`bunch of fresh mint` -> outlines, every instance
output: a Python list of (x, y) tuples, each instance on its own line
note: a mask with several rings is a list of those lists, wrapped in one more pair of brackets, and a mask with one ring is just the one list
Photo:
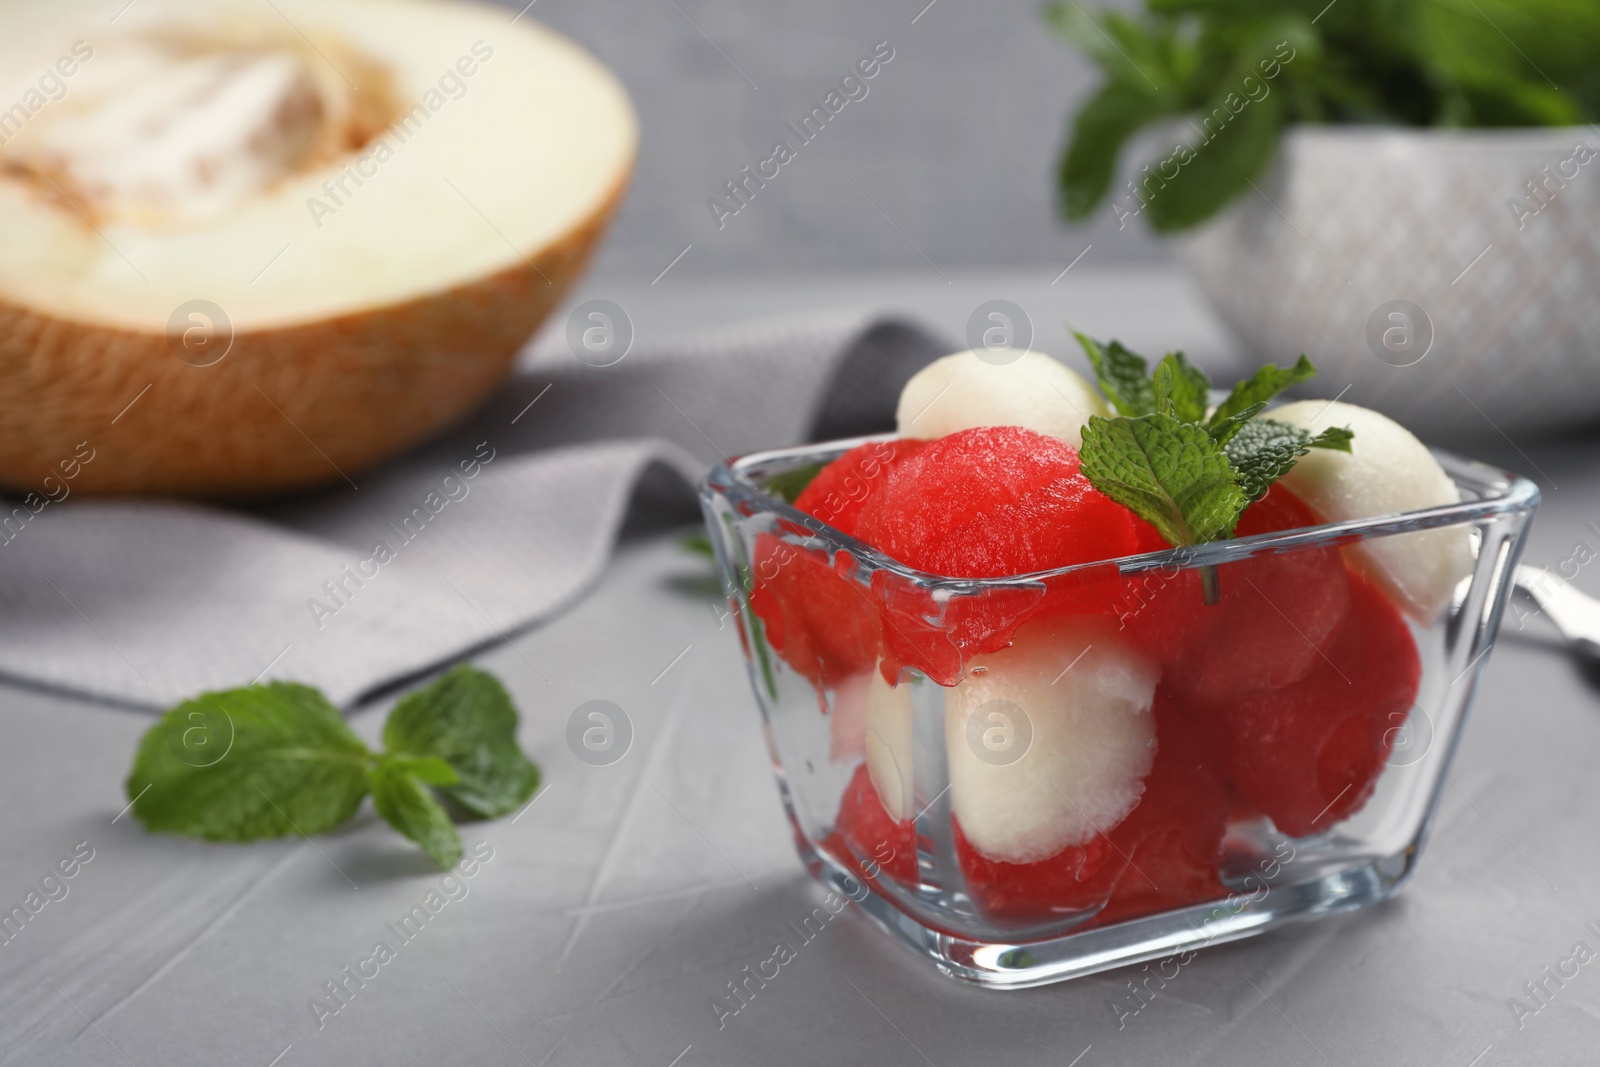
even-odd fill
[(450, 812), (462, 818), (493, 818), (513, 811), (536, 792), (541, 773), (516, 744), (517, 712), (502, 684), (489, 674), (464, 665), (452, 669), (433, 684), (398, 701), (384, 725), (382, 754), (369, 749), (318, 689), (280, 682), (200, 695), (171, 709), (142, 738), (126, 788), (134, 814), (148, 829), (228, 842), (327, 832), (349, 820), (369, 792), (378, 814), (446, 869), (456, 863), (463, 852)]
[(1101, 390), (1118, 415), (1112, 419), (1092, 415), (1082, 431), (1081, 463), (1083, 473), (1099, 491), (1146, 519), (1175, 548), (1230, 538), (1242, 513), (1312, 447), (1350, 451), (1352, 430), (1332, 427), (1314, 436), (1300, 428), (1258, 416), (1279, 392), (1315, 376), (1315, 367), (1303, 354), (1289, 370), (1268, 364), (1237, 385), (1214, 409), (1209, 404), (1210, 379), (1180, 352), (1168, 353), (1151, 374), (1146, 360), (1115, 341), (1105, 344), (1078, 333), (1077, 338), (1092, 364)]
[(1068, 0), (1047, 8), (1049, 23), (1103, 70), (1104, 83), (1078, 110), (1059, 167), (1060, 210), (1069, 221), (1088, 217), (1112, 189), (1119, 157), (1134, 133), (1162, 122), (1174, 123), (1184, 142), (1164, 145), (1134, 181), (1134, 197), (1156, 231), (1180, 230), (1201, 223), (1260, 176), (1272, 159), (1284, 128), (1294, 123), (1386, 124), (1413, 127), (1494, 127), (1578, 125), (1600, 119), (1600, 4), (1584, 0), (1146, 0), (1142, 12), (1130, 13)]

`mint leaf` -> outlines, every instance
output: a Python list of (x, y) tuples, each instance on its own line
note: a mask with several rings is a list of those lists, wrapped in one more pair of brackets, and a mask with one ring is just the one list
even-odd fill
[(1322, 431), (1308, 442), (1309, 447), (1343, 451), (1348, 453), (1352, 451), (1351, 444), (1354, 435), (1352, 430), (1347, 427), (1330, 427)]
[[(1114, 419), (1092, 417), (1084, 429), (1080, 457), (1083, 473), (1095, 488), (1153, 524), (1170, 545), (1183, 546), (1231, 537), (1244, 508), (1258, 499), (1312, 447), (1349, 450), (1352, 431), (1330, 428), (1314, 438), (1305, 430), (1257, 417), (1277, 393), (1317, 373), (1303, 353), (1291, 369), (1266, 365), (1235, 388), (1208, 418), (1209, 378), (1179, 352), (1168, 353), (1147, 379), (1144, 360), (1113, 340), (1108, 346), (1076, 333), (1094, 368), (1102, 390), (1122, 415)], [(1209, 603), (1215, 594), (1215, 573), (1203, 574)]]
[(386, 755), (373, 754), (317, 689), (281, 682), (206, 694), (172, 708), (143, 736), (126, 787), (134, 814), (148, 829), (228, 841), (325, 832), (349, 820), (369, 790), (380, 815), (446, 869), (460, 859), (462, 848), (448, 814), (429, 787), (436, 787), (469, 812), (484, 816), (503, 814), (529, 797), (537, 786), (540, 774), (515, 744), (516, 713), (503, 687), (491, 676), (463, 665), (431, 686), (400, 701), (385, 726)]
[(460, 779), (458, 772), (445, 760), (435, 757), (421, 757), (405, 755), (388, 755), (383, 758), (382, 763), (411, 775), (428, 784), (441, 786), (458, 783)]
[(1106, 196), (1114, 180), (1118, 156), (1128, 139), (1141, 128), (1161, 115), (1166, 109), (1159, 98), (1131, 83), (1113, 80), (1105, 85), (1088, 100), (1078, 112), (1073, 124), (1071, 138), (1060, 159), (1057, 172), (1060, 208), (1067, 220), (1076, 221), (1088, 217)]
[(368, 778), (376, 810), (391, 826), (420, 846), (441, 869), (448, 869), (461, 859), (462, 848), (458, 835), (446, 811), (433, 796), (425, 780), (414, 772), (421, 766), (442, 761), (419, 761), (402, 758), (387, 758), (370, 772)]
[(1084, 350), (1094, 371), (1101, 391), (1120, 415), (1139, 416), (1156, 411), (1155, 389), (1149, 375), (1147, 361), (1115, 340), (1105, 345), (1076, 330), (1074, 335)]
[(1179, 421), (1168, 414), (1156, 413), (1144, 416), (1107, 419), (1092, 415), (1082, 434), (1081, 468), (1095, 488), (1151, 523), (1171, 545), (1179, 546), (1197, 544), (1229, 536), (1246, 501), (1228, 457), (1202, 426)]
[(1157, 232), (1168, 233), (1198, 225), (1239, 194), (1249, 192), (1250, 183), (1261, 175), (1274, 157), (1286, 119), (1283, 93), (1274, 92), (1254, 101), (1244, 101), (1235, 115), (1225, 101), (1243, 99), (1232, 85), (1201, 105), (1201, 123), (1218, 114), (1233, 117), (1219, 128), (1206, 127), (1208, 137), (1188, 148), (1187, 162), (1180, 150), (1150, 164), (1148, 172), (1162, 177), (1171, 159), (1176, 173), (1161, 186), (1154, 182), (1143, 183), (1150, 225)]
[(201, 695), (171, 709), (143, 735), (126, 787), (135, 817), (151, 831), (180, 833), (212, 840), (243, 841), (295, 833), (312, 834), (331, 830), (353, 815), (367, 789), (366, 769), (373, 755), (319, 691), (306, 685), (275, 683)]
[(684, 550), (711, 559), (715, 558), (715, 551), (709, 536), (703, 531), (697, 531), (680, 538), (679, 547)]
[(1459, 86), (1473, 103), (1462, 124), (1483, 125), (1568, 125), (1592, 118), (1593, 54), (1600, 41), (1600, 10), (1592, 4), (1550, 0), (1431, 0), (1422, 4), (1412, 1), (1408, 28), (1418, 51), (1426, 52), (1436, 78)]
[(1154, 411), (1177, 417), (1172, 398), (1174, 386), (1174, 372), (1169, 364), (1163, 359), (1152, 375), (1152, 383), (1154, 395)]
[(460, 778), (453, 784), (440, 784), (440, 791), (476, 817), (490, 818), (513, 811), (532, 796), (540, 782), (540, 770), (520, 751), (515, 738), (518, 716), (509, 696), (495, 677), (464, 664), (454, 668), (428, 687), (405, 697), (396, 705), (385, 724), (383, 735), (386, 750), (395, 755), (436, 757), (448, 763)]
[(1205, 420), (1209, 401), (1210, 382), (1208, 376), (1179, 351), (1166, 354), (1158, 366), (1153, 379), (1157, 396), (1156, 410), (1164, 410), (1163, 403), (1172, 405), (1167, 412), (1183, 422), (1201, 422)]
[(1161, 83), (1166, 75), (1167, 57), (1162, 54), (1164, 42), (1152, 37), (1139, 22), (1117, 11), (1097, 9), (1092, 14), (1076, 3), (1059, 3), (1047, 6), (1044, 13), (1047, 22), (1105, 70), (1114, 82), (1141, 86), (1154, 93), (1151, 83)]
[(1331, 428), (1314, 437), (1307, 430), (1274, 420), (1262, 418), (1245, 423), (1225, 446), (1226, 455), (1239, 476), (1239, 481), (1250, 504), (1260, 499), (1277, 479), (1288, 472), (1299, 458), (1315, 447), (1349, 451), (1353, 432), (1346, 428)]
[(1220, 444), (1225, 444), (1237, 433), (1240, 428), (1266, 408), (1266, 402), (1258, 402), (1236, 413), (1209, 424), (1208, 431), (1213, 440)]
[(1293, 367), (1285, 369), (1270, 363), (1258, 369), (1250, 378), (1236, 384), (1229, 395), (1212, 414), (1207, 424), (1210, 428), (1256, 404), (1264, 404), (1292, 386), (1313, 378), (1317, 372), (1311, 361), (1303, 353)]
[[(1087, 217), (1112, 191), (1119, 226), (1140, 213), (1159, 231), (1191, 225), (1209, 216), (1234, 193), (1253, 196), (1248, 183), (1273, 153), (1285, 129), (1298, 124), (1351, 124), (1413, 128), (1567, 126), (1600, 121), (1600, 85), (1593, 58), (1600, 53), (1600, 5), (1590, 0), (1257, 0), (1146, 0), (1124, 14), (1066, 0), (1047, 9), (1050, 24), (1102, 69), (1102, 84), (1079, 105), (1059, 172), (1060, 208), (1070, 220)], [(1132, 133), (1159, 124), (1195, 131), (1189, 154), (1167, 153), (1142, 170), (1129, 190), (1113, 185)]]
[(787, 503), (792, 504), (823, 468), (824, 464), (811, 464), (777, 474), (767, 481), (765, 488), (768, 493), (781, 498)]

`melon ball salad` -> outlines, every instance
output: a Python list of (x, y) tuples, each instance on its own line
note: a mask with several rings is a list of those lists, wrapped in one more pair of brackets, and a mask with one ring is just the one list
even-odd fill
[[(1228, 825), (1251, 820), (1296, 838), (1325, 832), (1366, 805), (1417, 693), (1422, 668), (1409, 624), (1431, 625), (1473, 569), (1472, 547), (1464, 529), (1446, 528), (1335, 545), (1317, 543), (1218, 565), (1120, 569), (1110, 562), (952, 596), (879, 568), (868, 591), (852, 577), (850, 554), (813, 552), (764, 533), (756, 541), (750, 606), (772, 651), (816, 688), (837, 761), (859, 761), (825, 848), (868, 878), (915, 884), (912, 681), (921, 675), (942, 687), (951, 836), (968, 894), (987, 917), (1024, 919), (1079, 914), (1100, 924), (1223, 896), (1221, 857)], [(1037, 352), (997, 366), (968, 351), (934, 361), (903, 388), (896, 439), (867, 442), (783, 487), (796, 508), (925, 575), (991, 580), (1458, 502), (1455, 484), (1416, 437), (1384, 415), (1348, 404), (1313, 400), (1270, 406), (1281, 392), (1316, 373), (1304, 355), (1292, 368), (1265, 366), (1213, 405), (1208, 378), (1179, 352), (1154, 366), (1118, 343), (1080, 338), (1099, 386)], [(1015, 747), (997, 758), (988, 730)]]

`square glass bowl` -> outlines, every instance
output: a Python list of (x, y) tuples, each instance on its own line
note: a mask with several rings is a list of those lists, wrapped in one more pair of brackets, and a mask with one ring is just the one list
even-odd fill
[[(748, 455), (713, 468), (700, 491), (721, 581), (738, 627), (780, 790), (803, 862), (820, 881), (858, 901), (881, 927), (953, 977), (999, 988), (1039, 985), (1250, 936), (1282, 923), (1362, 908), (1396, 894), (1415, 866), (1504, 605), (1538, 491), (1530, 481), (1465, 459), (1436, 454), (1461, 491), (1460, 504), (1277, 532), (1004, 579), (955, 579), (919, 572), (787, 504), (779, 490), (852, 448), (883, 436)], [(1459, 577), (1444, 605), (1400, 612), (1371, 559), (1417, 547), (1428, 560), (1454, 556)], [(865, 495), (865, 480), (841, 492)]]

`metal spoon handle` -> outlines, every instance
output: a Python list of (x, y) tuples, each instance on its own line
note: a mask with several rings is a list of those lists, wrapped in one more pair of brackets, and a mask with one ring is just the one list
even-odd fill
[(1563, 635), (1587, 656), (1600, 658), (1600, 601), (1581, 592), (1567, 582), (1545, 569), (1524, 564), (1517, 567), (1515, 575), (1515, 589), (1532, 600)]

